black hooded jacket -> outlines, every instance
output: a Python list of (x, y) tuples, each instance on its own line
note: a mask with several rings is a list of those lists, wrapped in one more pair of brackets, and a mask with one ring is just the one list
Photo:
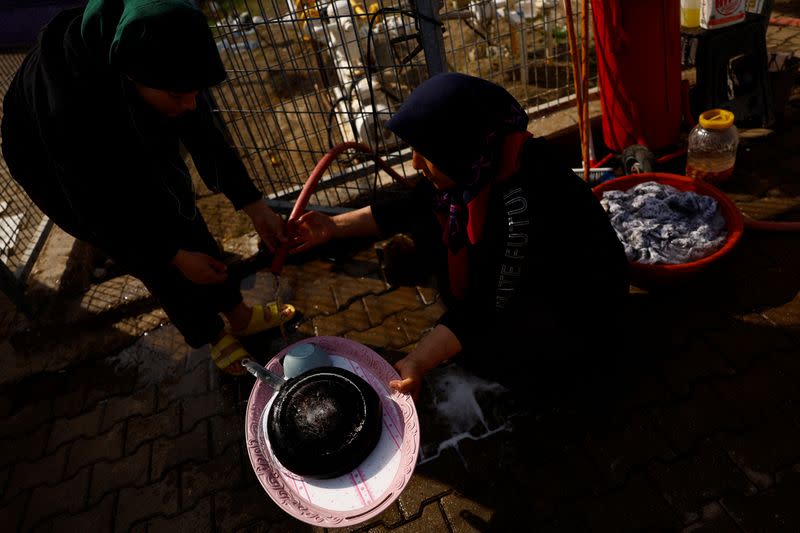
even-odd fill
[(131, 81), (120, 71), (97, 59), (103, 55), (88, 47), (81, 33), (83, 7), (60, 12), (43, 30), (36, 46), (30, 51), (12, 81), (3, 102), (2, 151), (14, 179), (22, 185), (36, 204), (57, 224), (76, 237), (103, 248), (116, 259), (135, 267), (168, 262), (186, 242), (198, 216), (190, 173), (181, 156), (180, 143), (188, 150), (202, 179), (210, 189), (224, 193), (237, 210), (263, 196), (253, 184), (241, 160), (213, 119), (208, 100), (198, 97), (198, 109), (173, 120), (160, 116), (139, 98)]
[(372, 205), (372, 213), (383, 234), (410, 232), (421, 254), (434, 271), (447, 312), (439, 320), (455, 334), (464, 350), (489, 361), (505, 352), (543, 354), (567, 361), (601, 344), (614, 323), (619, 321), (628, 293), (628, 266), (624, 250), (603, 208), (590, 189), (555, 153), (543, 138), (529, 138), (519, 147), (517, 170), (505, 180), (495, 181), (490, 189), (481, 238), (474, 242), (463, 239), (469, 280), (462, 298), (451, 291), (448, 249), (442, 238), (445, 229), (435, 213), (443, 192), (451, 197), (450, 212), (458, 208), (455, 201), (475, 197), (475, 188), (490, 182), (497, 173), (487, 161), (503, 162), (511, 157), (493, 147), (491, 139), (504, 139), (507, 132), (525, 130), (527, 119), (516, 100), (500, 87), (488, 81), (457, 73), (444, 73), (431, 78), (418, 87), (386, 125), (456, 183), (452, 188), (440, 192), (427, 180), (421, 180), (408, 197)]

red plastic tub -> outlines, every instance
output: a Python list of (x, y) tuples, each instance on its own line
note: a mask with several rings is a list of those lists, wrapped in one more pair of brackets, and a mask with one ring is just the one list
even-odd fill
[(732, 200), (719, 189), (710, 184), (683, 176), (665, 173), (640, 173), (617, 178), (602, 183), (592, 188), (597, 199), (602, 199), (604, 191), (613, 190), (627, 190), (641, 183), (651, 181), (672, 186), (679, 190), (692, 192), (712, 197), (718, 202), (728, 230), (728, 235), (722, 247), (712, 254), (691, 262), (679, 264), (646, 264), (630, 261), (631, 280), (634, 285), (646, 287), (672, 284), (676, 282), (688, 280), (729, 253), (740, 240), (744, 229), (744, 217)]

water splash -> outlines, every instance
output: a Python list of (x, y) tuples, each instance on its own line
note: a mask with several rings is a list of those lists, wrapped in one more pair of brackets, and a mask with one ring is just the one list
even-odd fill
[[(511, 428), (510, 422), (506, 422), (495, 428), (491, 428), (477, 399), (480, 393), (493, 393), (500, 395), (507, 392), (506, 388), (498, 383), (488, 381), (467, 372), (454, 365), (446, 368), (444, 373), (432, 377), (433, 403), (438, 420), (449, 427), (452, 436), (439, 443), (434, 453), (427, 457), (421, 451), (419, 465), (438, 458), (447, 448), (451, 448), (465, 461), (458, 448), (460, 442), (467, 439), (477, 441)], [(476, 435), (474, 431), (477, 426), (483, 429)]]
[(274, 286), (273, 285), (276, 303), (276, 308), (278, 315), (280, 333), (283, 340), (283, 347), (288, 346), (288, 340), (285, 326), (280, 315), (283, 310), (283, 303), (284, 299), (281, 293), (280, 276), (276, 272), (273, 276), (273, 280)]

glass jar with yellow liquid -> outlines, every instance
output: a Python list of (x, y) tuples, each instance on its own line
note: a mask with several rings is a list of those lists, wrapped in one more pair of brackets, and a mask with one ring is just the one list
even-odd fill
[(720, 109), (712, 109), (704, 112), (700, 115), (698, 124), (690, 132), (688, 140), (686, 175), (692, 178), (714, 183), (722, 182), (730, 177), (734, 169), (739, 140), (738, 131), (734, 123), (734, 114), (728, 110)]

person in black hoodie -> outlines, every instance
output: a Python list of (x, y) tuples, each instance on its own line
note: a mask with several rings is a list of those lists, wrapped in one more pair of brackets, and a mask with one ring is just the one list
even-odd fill
[(532, 375), (545, 382), (554, 376), (547, 374), (591, 359), (591, 352), (602, 353), (604, 339), (614, 343), (605, 329), (609, 321), (620, 320), (629, 289), (627, 257), (608, 218), (589, 186), (556, 157), (547, 142), (527, 132), (528, 117), (516, 100), (502, 87), (482, 79), (458, 73), (443, 73), (430, 78), (415, 89), (385, 126), (413, 148), (412, 166), (424, 175), (407, 197), (382, 202), (333, 217), (311, 211), (300, 217), (290, 232), (290, 248), (294, 254), (336, 238), (356, 236), (389, 236), (400, 232), (411, 234), (419, 256), (431, 264), (446, 311), (432, 330), (395, 366), (401, 378), (388, 385), (417, 397), (424, 374), (457, 354), (464, 367), (513, 387), (530, 388)]
[(214, 121), (206, 90), (224, 80), (226, 73), (204, 14), (186, 0), (90, 0), (84, 8), (68, 9), (55, 16), (41, 32), (38, 43), (29, 52), (12, 81), (3, 102), (2, 151), (12, 175), (42, 211), (68, 233), (97, 247), (145, 283), (190, 346), (197, 348), (210, 343), (212, 356), (220, 369), (237, 375), (245, 372), (238, 361), (248, 356), (237, 338), (274, 327), (294, 316), (293, 305), (245, 305), (237, 282), (228, 276), (219, 248), (196, 205), (192, 179), (181, 155), (181, 143), (188, 150), (204, 183), (214, 191), (224, 193), (236, 209), (246, 212), (267, 248), (272, 249), (285, 240), (283, 219), (268, 207), (259, 189), (253, 184), (239, 156)]

